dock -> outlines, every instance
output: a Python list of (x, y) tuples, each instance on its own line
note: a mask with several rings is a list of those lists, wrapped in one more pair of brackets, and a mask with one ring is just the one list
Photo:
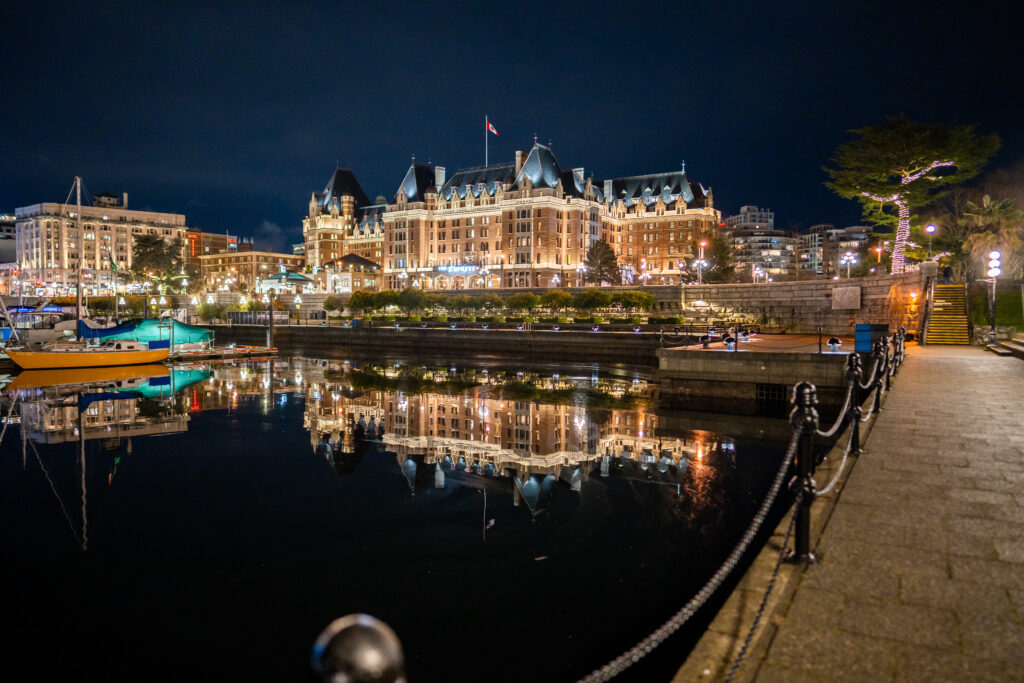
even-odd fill
[(212, 360), (259, 359), (277, 356), (279, 350), (275, 347), (238, 345), (231, 345), (201, 350), (172, 352), (168, 357), (169, 362), (194, 362)]

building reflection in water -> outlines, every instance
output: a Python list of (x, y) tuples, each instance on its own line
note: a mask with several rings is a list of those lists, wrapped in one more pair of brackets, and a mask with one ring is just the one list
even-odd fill
[(524, 371), (363, 365), (357, 368), (347, 363), (304, 360), (301, 373), (305, 379), (305, 427), (309, 432), (311, 447), (320, 455), (332, 458), (341, 476), (353, 473), (364, 454), (354, 439), (360, 419), (367, 425), (384, 424), (383, 448), (393, 456), (412, 493), (429, 487), (444, 488), (453, 478), (459, 485), (511, 487), (515, 503), (539, 512), (557, 485), (578, 492), (591, 477), (623, 477), (675, 487), (677, 495), (707, 496), (718, 465), (736, 463), (733, 441), (710, 432), (694, 431), (667, 439), (659, 434), (659, 416), (649, 403), (651, 388), (641, 377), (630, 380), (597, 376), (565, 376)]

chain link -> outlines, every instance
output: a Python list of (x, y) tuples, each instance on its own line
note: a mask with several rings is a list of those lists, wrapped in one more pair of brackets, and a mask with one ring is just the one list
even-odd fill
[(773, 590), (782, 564), (788, 553), (788, 545), (796, 524), (797, 512), (802, 500), (802, 493), (798, 493), (793, 508), (793, 513), (781, 544), (780, 550), (775, 563), (772, 574), (766, 589), (742, 646), (727, 674), (725, 679), (726, 683), (733, 681), (748, 651), (755, 632), (763, 615), (770, 595)]
[(815, 430), (815, 434), (819, 437), (829, 439), (836, 435), (840, 429), (845, 423), (847, 417), (847, 413), (851, 405), (854, 388), (854, 381), (850, 381), (843, 405), (833, 426), (828, 431)]
[(689, 602), (661, 626), (632, 648), (610, 662), (581, 679), (581, 683), (597, 683), (610, 680), (640, 660), (680, 628), (701, 608), (720, 586), (736, 566), (764, 522), (772, 505), (776, 498), (786, 474), (795, 456), (800, 433), (794, 432), (783, 460), (766, 496), (750, 524), (737, 544), (720, 567)]
[[(739, 541), (715, 573), (683, 607), (651, 634), (615, 659), (581, 679), (581, 683), (600, 683), (611, 680), (639, 661), (683, 626), (711, 597), (737, 565), (763, 524), (794, 458), (802, 430), (795, 424), (793, 434), (779, 469), (761, 505)], [(875, 392), (883, 391), (883, 377), (895, 375), (905, 356), (905, 348), (901, 334), (897, 333), (892, 336), (893, 353), (884, 352), (885, 362), (876, 354), (869, 381), (862, 383), (856, 379), (851, 379), (843, 406), (835, 424), (827, 431), (813, 430), (818, 437), (830, 438), (836, 434), (850, 412), (855, 388), (868, 389), (873, 387)], [(749, 649), (754, 633), (766, 607), (768, 598), (773, 589), (794, 528), (797, 516), (794, 511), (789, 524), (771, 578), (740, 651), (732, 664), (725, 680), (732, 681)], [(842, 459), (830, 483), (821, 490), (816, 492), (816, 496), (826, 495), (834, 489), (845, 469), (852, 448), (854, 429), (852, 425)], [(795, 511), (799, 506), (805, 493), (797, 490)], [(873, 413), (873, 402), (867, 413), (860, 421), (866, 423)]]
[(850, 433), (847, 442), (841, 461), (832, 479), (828, 485), (822, 489), (818, 491), (816, 495), (820, 497), (826, 495), (831, 492), (838, 482), (846, 464), (851, 451), (853, 439), (854, 430), (850, 428)]

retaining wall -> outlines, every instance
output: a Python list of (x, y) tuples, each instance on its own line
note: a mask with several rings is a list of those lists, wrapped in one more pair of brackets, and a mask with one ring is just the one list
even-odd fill
[[(924, 304), (925, 278), (921, 271), (899, 275), (882, 275), (840, 280), (816, 280), (750, 284), (662, 286), (644, 288), (656, 297), (655, 315), (682, 314), (687, 323), (740, 319), (793, 332), (816, 332), (820, 326), (826, 334), (850, 335), (856, 323), (887, 323), (894, 329), (902, 325), (915, 331)], [(287, 308), (300, 314), (321, 310), (326, 294), (304, 294), (298, 307), (293, 294), (284, 294), (277, 297)], [(837, 310), (833, 305), (838, 290), (859, 289), (859, 299), (852, 308)], [(458, 294), (477, 295), (490, 291), (503, 296), (520, 291), (534, 291), (541, 295), (546, 289), (531, 290), (457, 290)], [(237, 303), (238, 295), (223, 293), (213, 295), (220, 304)], [(190, 308), (190, 297), (175, 296), (174, 306)], [(627, 288), (603, 288), (609, 292)]]

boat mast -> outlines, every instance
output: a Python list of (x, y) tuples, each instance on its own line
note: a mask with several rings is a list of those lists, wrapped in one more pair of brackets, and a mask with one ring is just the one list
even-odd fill
[(80, 322), (83, 316), (82, 293), (82, 284), (83, 270), (82, 266), (84, 257), (84, 242), (81, 227), (81, 177), (75, 176), (76, 192), (76, 232), (78, 244), (78, 261), (76, 291), (76, 320)]

